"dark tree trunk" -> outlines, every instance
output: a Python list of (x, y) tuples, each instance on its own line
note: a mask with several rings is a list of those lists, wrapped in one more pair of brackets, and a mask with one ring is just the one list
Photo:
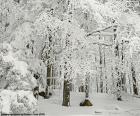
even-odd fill
[(51, 86), (51, 83), (52, 71), (51, 72), (52, 65), (49, 65), (48, 63), (47, 68), (47, 77), (46, 81), (45, 94), (45, 98), (49, 98), (49, 86)]
[(121, 79), (122, 87), (122, 91), (128, 92), (127, 91), (127, 90), (125, 86), (126, 82), (126, 74), (125, 73), (121, 73)]
[[(116, 85), (117, 89), (117, 95), (116, 93), (117, 100), (122, 101), (121, 91), (122, 89), (121, 74), (120, 70), (117, 64), (115, 68), (117, 75), (117, 87)], [(115, 47), (114, 51), (115, 53), (115, 57), (116, 57), (118, 61), (117, 62), (118, 65), (120, 61), (119, 62), (120, 56), (120, 51), (119, 53), (120, 48), (119, 43), (116, 39), (117, 39), (117, 34), (115, 34), (117, 30), (117, 28), (116, 26), (113, 30), (114, 34), (114, 39)], [(115, 23), (115, 21), (112, 22)]]
[(121, 80), (122, 79), (118, 78), (117, 83), (117, 99), (118, 101), (122, 101), (121, 90)]
[[(100, 92), (103, 93), (103, 66), (102, 68), (103, 64), (102, 51), (102, 47), (103, 46), (99, 45), (99, 54), (100, 58), (99, 62), (100, 66), (99, 69), (100, 67)], [(99, 41), (101, 38), (101, 36), (99, 36)]]
[[(121, 74), (121, 79), (122, 87), (122, 91), (128, 92), (127, 91), (127, 90), (125, 86), (126, 82), (126, 74), (122, 69)], [(124, 59), (125, 61), (124, 57), (125, 59), (124, 50), (124, 41), (122, 39), (121, 48), (121, 63), (123, 68), (124, 66)]]
[(68, 80), (64, 80), (63, 94), (63, 101), (62, 105), (65, 106), (70, 106), (70, 94), (69, 81)]
[(133, 82), (133, 89), (134, 95), (138, 95), (138, 90), (137, 86), (136, 77), (135, 70), (133, 65), (131, 65), (132, 78)]
[(136, 83), (136, 79), (137, 78), (133, 77), (133, 90), (135, 95), (138, 95), (138, 89)]
[(72, 42), (70, 38), (68, 38), (72, 35), (71, 34), (67, 34), (66, 40), (65, 43), (66, 41), (66, 46), (65, 46), (67, 51), (66, 56), (65, 54), (63, 61), (64, 59), (64, 78), (63, 93), (63, 101), (62, 105), (65, 106), (70, 106), (70, 86), (71, 78), (70, 80), (71, 76), (72, 70), (71, 62), (68, 61), (71, 61), (71, 57), (72, 49), (71, 50)]
[(70, 81), (71, 69), (71, 65), (66, 61), (65, 60), (64, 71), (65, 71), (64, 75), (64, 79), (63, 92), (63, 101), (62, 105), (65, 106), (70, 106)]
[(49, 98), (49, 94), (48, 85), (46, 85), (45, 92), (45, 98)]

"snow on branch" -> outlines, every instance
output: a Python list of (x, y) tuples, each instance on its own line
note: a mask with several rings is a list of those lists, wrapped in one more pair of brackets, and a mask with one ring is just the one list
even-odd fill
[[(113, 27), (117, 28), (116, 27), (119, 25), (112, 25), (107, 27), (106, 27), (102, 29), (96, 30), (90, 33), (89, 33), (86, 35), (87, 37), (93, 35), (95, 33), (99, 32), (100, 33), (104, 31)], [(109, 34), (114, 34), (115, 33), (111, 33)], [(106, 31), (107, 36), (109, 33), (107, 35), (107, 33)]]
[(94, 44), (107, 46), (112, 46), (114, 44), (108, 44), (97, 42), (91, 44)]

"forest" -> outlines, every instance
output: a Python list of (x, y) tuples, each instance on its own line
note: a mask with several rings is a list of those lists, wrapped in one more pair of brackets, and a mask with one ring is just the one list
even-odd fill
[(18, 115), (28, 113), (28, 114), (45, 113), (45, 116), (91, 116), (140, 116), (140, 0), (0, 0), (0, 110), (1, 114), (12, 114)]

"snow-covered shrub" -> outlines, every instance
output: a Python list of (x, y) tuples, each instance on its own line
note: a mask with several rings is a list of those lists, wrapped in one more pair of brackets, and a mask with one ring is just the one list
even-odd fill
[(35, 80), (34, 77), (32, 77), (31, 73), (30, 75), (22, 76), (19, 71), (15, 70), (11, 70), (7, 75), (6, 80), (9, 84), (8, 88), (6, 89), (19, 90), (32, 90), (32, 88), (36, 86), (36, 82), (34, 83)]
[(1, 108), (0, 106), (1, 109), (0, 110), (4, 113), (32, 113), (36, 111), (37, 109), (37, 101), (34, 97), (32, 91), (22, 91), (24, 90), (16, 91), (6, 90), (2, 90), (0, 93), (0, 104)]
[[(33, 113), (36, 109), (37, 102), (33, 95), (32, 88), (34, 88), (35, 87), (37, 83), (35, 79), (32, 75), (28, 69), (28, 64), (24, 61), (19, 60), (12, 48), (10, 44), (6, 44), (4, 43), (0, 46), (2, 46), (0, 50), (1, 50), (0, 55), (1, 58), (0, 63), (0, 74), (1, 78), (0, 83), (6, 83), (0, 88), (2, 89), (0, 93), (0, 110), (4, 113)], [(9, 90), (4, 90), (7, 89)]]
[(28, 65), (25, 61), (20, 61), (16, 55), (15, 54), (10, 44), (6, 44), (4, 43), (2, 44), (1, 53), (1, 58), (0, 62), (2, 65), (1, 64), (0, 69), (1, 73), (0, 74), (2, 79), (3, 79), (7, 82), (7, 86), (6, 89), (19, 90), (31, 90), (35, 87), (37, 83), (33, 76), (28, 69), (29, 66)]

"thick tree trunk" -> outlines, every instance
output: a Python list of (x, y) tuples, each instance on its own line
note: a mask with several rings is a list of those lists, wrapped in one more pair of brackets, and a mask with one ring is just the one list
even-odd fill
[[(117, 81), (116, 86), (117, 84), (116, 88), (117, 86), (117, 93), (116, 94), (117, 100), (121, 101), (122, 99), (121, 93), (122, 87), (121, 76), (121, 72), (119, 71), (121, 71), (119, 66), (120, 62), (119, 64), (120, 60), (120, 51), (119, 53), (120, 48), (119, 43), (116, 39), (117, 39), (117, 34), (115, 34), (114, 35), (114, 40), (115, 46), (114, 53), (115, 51), (115, 56), (117, 59), (116, 63), (117, 63), (115, 67), (115, 69), (117, 76)], [(117, 29), (118, 28), (114, 28), (113, 31), (115, 33), (116, 33)]]
[(70, 81), (71, 69), (71, 65), (66, 61), (65, 60), (64, 70), (65, 74), (64, 72), (64, 79), (63, 92), (63, 101), (62, 105), (65, 106), (70, 106)]
[(138, 95), (138, 89), (136, 83), (136, 79), (137, 78), (133, 77), (133, 91), (135, 95)]
[[(122, 87), (121, 74), (119, 67), (116, 65), (116, 69), (115, 67), (117, 75), (117, 95), (116, 93), (117, 97), (117, 100), (121, 101), (122, 99), (121, 93)], [(114, 53), (116, 53), (116, 57), (118, 57), (118, 61), (119, 59), (119, 44), (117, 44), (115, 48), (116, 48), (116, 52)], [(119, 65), (119, 61), (118, 62)]]
[(62, 105), (65, 106), (70, 106), (70, 92), (69, 81), (68, 80), (64, 80), (63, 94), (63, 101)]

